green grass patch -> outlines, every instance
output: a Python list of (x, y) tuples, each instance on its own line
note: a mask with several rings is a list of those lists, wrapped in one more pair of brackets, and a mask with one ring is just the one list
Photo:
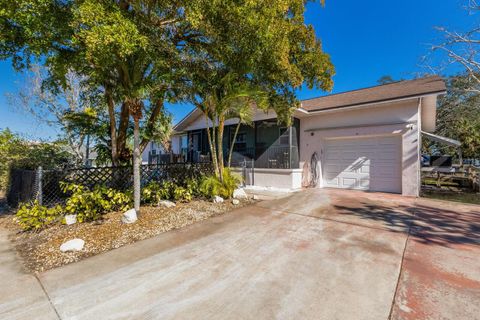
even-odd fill
[(480, 193), (458, 192), (443, 192), (427, 191), (422, 192), (422, 197), (426, 198), (437, 199), (456, 202), (463, 203), (476, 204), (480, 205)]

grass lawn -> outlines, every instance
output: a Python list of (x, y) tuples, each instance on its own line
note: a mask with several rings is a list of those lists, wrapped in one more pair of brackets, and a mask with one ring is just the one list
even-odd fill
[(480, 205), (480, 193), (466, 192), (460, 192), (438, 191), (432, 191), (422, 191), (422, 197), (436, 199), (451, 201), (465, 203), (475, 204)]

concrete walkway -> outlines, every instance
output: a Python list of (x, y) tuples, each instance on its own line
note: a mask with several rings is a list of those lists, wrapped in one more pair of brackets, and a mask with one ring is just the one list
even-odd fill
[(26, 273), (22, 268), (22, 264), (10, 242), (6, 231), (0, 228), (0, 275), (1, 279), (0, 292), (0, 319), (59, 319), (47, 296), (40, 283), (34, 275)]
[[(175, 231), (41, 274), (39, 278), (61, 319), (449, 319), (475, 319), (480, 313), (480, 263), (480, 218), (479, 207), (409, 198), (386, 194), (335, 190), (307, 190), (275, 201), (266, 201)], [(18, 318), (32, 306), (37, 305), (37, 315), (45, 314), (46, 319), (56, 318), (41, 287), (37, 284), (37, 288), (27, 291), (39, 296), (30, 304), (19, 302), (19, 295), (12, 299), (13, 309), (0, 302), (0, 314), (7, 309)], [(24, 275), (25, 279), (34, 287), (35, 277)]]

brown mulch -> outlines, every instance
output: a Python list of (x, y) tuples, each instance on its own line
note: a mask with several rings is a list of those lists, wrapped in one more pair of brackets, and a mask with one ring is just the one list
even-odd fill
[[(38, 232), (22, 232), (15, 220), (14, 215), (0, 215), (0, 226), (9, 229), (12, 233), (11, 240), (25, 263), (26, 268), (33, 272), (40, 272), (67, 264), (141, 240), (146, 239), (170, 230), (180, 228), (211, 217), (223, 214), (239, 207), (251, 204), (253, 200), (242, 200), (239, 205), (234, 205), (228, 200), (219, 204), (201, 200), (195, 200), (188, 203), (177, 203), (176, 207), (171, 208), (157, 207), (142, 207), (138, 221), (132, 224), (125, 224), (121, 223), (122, 212), (107, 213), (102, 220), (89, 223), (78, 223), (70, 226), (58, 224), (49, 227)], [(58, 249), (62, 243), (75, 238), (81, 238), (86, 242), (83, 251), (63, 253)]]

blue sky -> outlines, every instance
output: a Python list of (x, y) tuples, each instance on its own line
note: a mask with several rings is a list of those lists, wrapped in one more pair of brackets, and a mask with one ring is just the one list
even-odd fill
[[(306, 21), (314, 26), (318, 37), (322, 40), (324, 50), (330, 54), (336, 69), (333, 93), (375, 85), (381, 76), (390, 75), (396, 79), (413, 77), (416, 73), (425, 71), (421, 64), (421, 57), (429, 53), (429, 44), (441, 41), (441, 34), (433, 28), (439, 25), (454, 30), (468, 30), (478, 19), (467, 14), (463, 7), (468, 0), (420, 0), (386, 1), (378, 0), (362, 1), (356, 0), (327, 0), (324, 9), (317, 3), (310, 3), (307, 8)], [(58, 129), (42, 125), (17, 111), (7, 103), (6, 93), (15, 91), (23, 80), (23, 76), (14, 72), (8, 61), (0, 61), (0, 128), (7, 127), (30, 138), (53, 139), (59, 133)], [(193, 108), (190, 104), (168, 105), (167, 109), (173, 113), (175, 122), (179, 120)], [(301, 100), (327, 94), (318, 90), (298, 90), (298, 96)]]

